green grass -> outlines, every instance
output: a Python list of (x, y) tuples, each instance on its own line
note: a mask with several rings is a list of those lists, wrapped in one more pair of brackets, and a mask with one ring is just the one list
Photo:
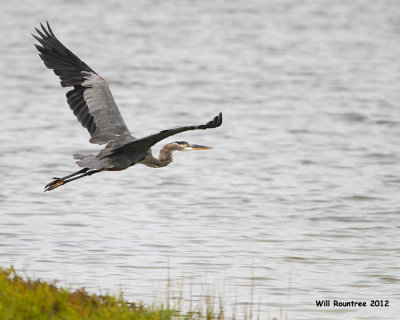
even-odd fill
[[(226, 316), (222, 298), (216, 298), (213, 294), (204, 296), (197, 306), (192, 306), (192, 292), (190, 292), (190, 303), (189, 310), (182, 311), (184, 298), (183, 293), (183, 278), (176, 293), (172, 288), (170, 277), (168, 275), (168, 292), (165, 302), (148, 306), (140, 302), (136, 303), (126, 301), (122, 295), (101, 295), (89, 293), (83, 288), (76, 290), (61, 288), (52, 283), (20, 276), (12, 267), (5, 269), (0, 266), (0, 320), (80, 320), (85, 319), (106, 320), (224, 320)], [(243, 311), (242, 320), (260, 320), (260, 304), (257, 306), (252, 303)], [(233, 320), (237, 319), (236, 302), (233, 312), (228, 318)], [(252, 281), (251, 302), (254, 298), (254, 281)], [(252, 313), (255, 306), (259, 312)]]
[(103, 320), (173, 320), (210, 320), (215, 319), (224, 320), (224, 313), (222, 307), (216, 309), (213, 299), (208, 297), (202, 307), (195, 308), (184, 313), (181, 309), (183, 300), (182, 292), (178, 299), (171, 299), (167, 296), (167, 302), (158, 305), (146, 306), (140, 302), (138, 303), (129, 302), (123, 299), (122, 294), (118, 296), (112, 295), (98, 295), (89, 293), (83, 288), (74, 291), (72, 290), (58, 287), (53, 283), (21, 277), (12, 267), (5, 269), (0, 266), (0, 320), (80, 320), (84, 319)]
[(91, 319), (96, 320), (109, 319), (134, 320), (165, 320), (172, 319), (177, 312), (161, 305), (157, 307), (153, 306), (147, 307), (140, 303), (139, 304), (128, 302), (117, 296), (109, 295), (98, 295), (87, 293), (84, 288), (73, 291), (66, 289), (57, 287), (53, 284), (38, 280), (25, 279), (17, 274), (13, 268), (4, 269), (0, 267), (0, 319), (5, 320), (42, 320), (47, 319), (56, 320), (60, 319), (71, 320)]

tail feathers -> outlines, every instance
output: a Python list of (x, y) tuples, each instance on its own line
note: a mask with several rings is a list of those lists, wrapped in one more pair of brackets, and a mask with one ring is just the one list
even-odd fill
[(73, 158), (77, 160), (76, 163), (79, 167), (93, 169), (100, 169), (100, 170), (104, 168), (106, 164), (107, 159), (103, 159), (99, 160), (96, 156), (92, 154), (88, 155), (82, 154), (75, 154), (74, 153)]
[(73, 158), (77, 160), (82, 160), (87, 158), (94, 157), (94, 155), (92, 154), (85, 154), (75, 153), (77, 154), (73, 154)]

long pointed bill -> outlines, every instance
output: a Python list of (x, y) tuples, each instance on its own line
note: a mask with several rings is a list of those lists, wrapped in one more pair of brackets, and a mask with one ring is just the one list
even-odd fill
[(192, 144), (188, 144), (186, 148), (185, 147), (184, 151), (199, 150), (206, 150), (213, 149), (213, 147), (198, 145)]

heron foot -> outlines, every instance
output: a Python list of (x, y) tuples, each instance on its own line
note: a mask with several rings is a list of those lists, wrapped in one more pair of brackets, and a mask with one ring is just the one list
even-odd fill
[(49, 183), (45, 186), (45, 190), (43, 191), (50, 191), (66, 183), (65, 181), (60, 178), (52, 178), (55, 180)]

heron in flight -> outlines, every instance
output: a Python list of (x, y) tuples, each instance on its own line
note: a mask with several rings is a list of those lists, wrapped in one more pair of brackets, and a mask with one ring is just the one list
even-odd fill
[(47, 21), (47, 28), (40, 23), (42, 31), (36, 28), (37, 35), (31, 34), (41, 45), (35, 44), (40, 56), (46, 67), (53, 70), (56, 75), (60, 77), (62, 87), (74, 87), (66, 95), (69, 106), (83, 127), (87, 129), (91, 137), (88, 142), (106, 146), (96, 154), (73, 154), (78, 166), (83, 169), (61, 178), (55, 178), (45, 186), (45, 191), (50, 191), (72, 181), (104, 171), (118, 171), (126, 169), (138, 163), (155, 168), (165, 167), (173, 161), (172, 154), (175, 151), (206, 150), (213, 147), (192, 144), (182, 140), (169, 143), (162, 147), (158, 157), (153, 156), (151, 147), (160, 141), (170, 136), (189, 130), (201, 130), (219, 127), (222, 123), (222, 112), (206, 124), (175, 127), (141, 138), (136, 138), (131, 135), (114, 100), (107, 83), (104, 79), (62, 44), (56, 37)]

